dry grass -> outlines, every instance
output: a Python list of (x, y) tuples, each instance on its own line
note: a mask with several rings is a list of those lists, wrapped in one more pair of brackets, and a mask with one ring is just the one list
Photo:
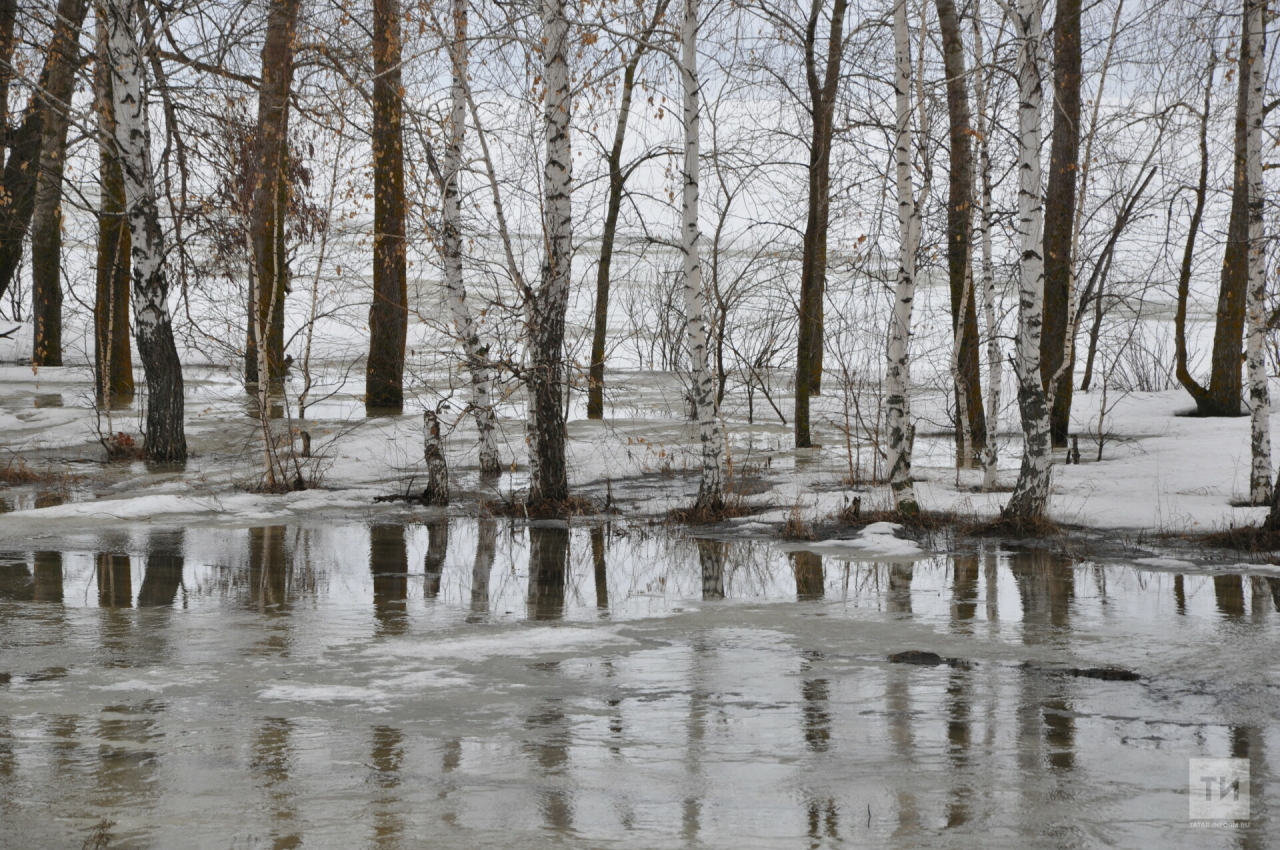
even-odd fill
[(124, 432), (118, 432), (101, 438), (100, 439), (107, 453), (108, 459), (112, 461), (133, 461), (145, 459), (145, 450), (132, 435)]
[(816, 536), (812, 525), (802, 515), (800, 502), (797, 502), (793, 507), (784, 524), (781, 535), (784, 540), (813, 540)]
[(0, 467), (0, 486), (45, 485), (45, 486), (66, 487), (79, 478), (69, 473), (50, 469), (38, 470), (33, 468), (22, 458), (16, 455), (12, 455), (6, 464)]
[(715, 524), (733, 518), (747, 516), (767, 509), (771, 506), (753, 505), (748, 504), (739, 495), (731, 494), (729, 498), (714, 506), (677, 508), (668, 512), (667, 519), (672, 522), (693, 525), (702, 525)]
[(1280, 531), (1269, 530), (1263, 526), (1233, 526), (1220, 531), (1198, 534), (1183, 533), (1176, 536), (1188, 541), (1211, 547), (1227, 549), (1256, 554), (1272, 552), (1280, 550)]
[(577, 496), (571, 496), (561, 501), (544, 501), (533, 504), (529, 504), (523, 500), (489, 500), (481, 503), (481, 509), (492, 516), (530, 519), (562, 519), (581, 516), (594, 516), (602, 513), (597, 505), (588, 498)]
[(0, 468), (0, 484), (10, 486), (48, 482), (53, 474), (47, 471), (42, 472), (32, 469), (23, 459), (14, 457), (4, 466)]
[(1063, 528), (1047, 517), (1023, 518), (1001, 516), (995, 519), (971, 524), (961, 529), (964, 534), (974, 537), (1000, 537), (1018, 539), (1043, 539), (1063, 536)]

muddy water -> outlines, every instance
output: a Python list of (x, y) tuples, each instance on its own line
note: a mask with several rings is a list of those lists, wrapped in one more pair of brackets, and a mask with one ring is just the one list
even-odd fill
[[(635, 528), (537, 527), (455, 520), (408, 526), (137, 529), (42, 539), (34, 551), (0, 553), (0, 670), (12, 676), (0, 689), (0, 848), (77, 848), (105, 820), (110, 848), (485, 847), (1268, 847), (1276, 842), (1270, 825), (1280, 726), (1280, 579), (1239, 573), (1181, 575), (1124, 565), (1096, 565), (1001, 549), (894, 564), (844, 562), (756, 543), (695, 541)], [(1253, 805), (1247, 827), (1195, 828), (1189, 822), (1189, 757), (1247, 758)], [(887, 655), (915, 648), (957, 660), (937, 667), (889, 663)], [(1130, 668), (1139, 681), (1085, 679), (1067, 671), (1108, 666)]]

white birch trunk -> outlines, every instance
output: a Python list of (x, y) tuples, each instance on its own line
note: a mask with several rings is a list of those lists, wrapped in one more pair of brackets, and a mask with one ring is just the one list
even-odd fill
[(560, 503), (569, 498), (564, 414), (563, 345), (571, 275), (572, 251), (572, 210), (571, 201), (572, 155), (570, 136), (571, 82), (568, 64), (569, 32), (564, 0), (543, 0), (543, 75), (546, 89), (544, 107), (545, 156), (543, 182), (543, 223), (545, 251), (539, 290), (527, 298), (529, 366), (526, 379), (530, 398), (529, 416), (530, 504)]
[(1002, 357), (996, 313), (996, 286), (993, 260), (992, 227), (993, 190), (992, 186), (985, 62), (983, 47), (980, 0), (973, 1), (975, 63), (974, 76), (976, 118), (978, 137), (978, 167), (981, 184), (979, 201), (980, 209), (977, 219), (978, 240), (981, 246), (981, 284), (983, 296), (983, 314), (987, 337), (987, 444), (982, 457), (984, 491), (992, 491), (998, 484), (998, 443), (1002, 372)]
[(887, 346), (886, 381), (887, 455), (890, 487), (896, 509), (904, 513), (918, 513), (918, 507), (911, 475), (911, 462), (914, 428), (910, 420), (910, 383), (909, 344), (915, 284), (916, 257), (920, 238), (920, 217), (913, 191), (911, 172), (911, 65), (906, 0), (897, 0), (894, 15), (896, 123), (895, 157), (899, 231), (899, 266)]
[(1253, 505), (1269, 504), (1272, 496), (1270, 422), (1270, 404), (1265, 352), (1267, 324), (1266, 307), (1264, 189), (1261, 153), (1264, 114), (1263, 109), (1265, 56), (1265, 17), (1263, 0), (1244, 0), (1245, 49), (1248, 61), (1248, 82), (1246, 106), (1246, 181), (1249, 189), (1248, 208), (1248, 321), (1246, 341), (1246, 356), (1251, 422), (1251, 455), (1250, 496)]
[(1040, 349), (1044, 296), (1043, 221), (1041, 148), (1042, 74), (1042, 0), (1019, 0), (1012, 16), (1020, 45), (1018, 63), (1019, 97), (1019, 155), (1018, 232), (1020, 237), (1019, 314), (1015, 364), (1019, 387), (1018, 397), (1024, 440), (1022, 464), (1014, 491), (1003, 512), (1006, 517), (1020, 519), (1044, 517), (1050, 490), (1052, 460), (1048, 401), (1040, 375)]
[(722, 471), (724, 448), (717, 407), (715, 378), (708, 366), (707, 331), (705, 316), (706, 295), (703, 289), (700, 258), (699, 179), (700, 86), (697, 60), (698, 0), (686, 0), (682, 28), (681, 76), (683, 85), (683, 115), (685, 138), (682, 208), (683, 213), (682, 246), (684, 253), (684, 291), (692, 386), (701, 447), (701, 475), (696, 507), (714, 509), (723, 503)]
[(479, 329), (469, 308), (463, 274), (463, 251), (459, 182), (463, 164), (463, 144), (466, 126), (467, 94), (466, 75), (469, 69), (468, 26), (467, 0), (452, 0), (451, 11), (454, 27), (450, 53), (452, 77), (449, 127), (443, 163), (441, 254), (447, 305), (470, 372), (472, 394), (471, 409), (478, 433), (479, 463), (481, 475), (497, 475), (501, 470), (492, 397), (493, 378), (487, 357), (489, 347), (481, 343)]
[(443, 451), (443, 445), (438, 416), (435, 411), (429, 409), (424, 412), (424, 459), (428, 476), (427, 484), (423, 494), (423, 503), (436, 506), (448, 506), (450, 498), (447, 463)]
[(184, 425), (183, 377), (174, 341), (168, 307), (164, 240), (158, 213), (147, 111), (145, 59), (139, 41), (132, 0), (106, 0), (104, 7), (109, 26), (108, 42), (116, 119), (113, 138), (122, 169), (126, 203), (126, 216), (131, 233), (132, 285), (131, 292), (136, 340), (148, 387), (146, 449), (149, 458), (162, 461), (185, 461), (187, 454)]

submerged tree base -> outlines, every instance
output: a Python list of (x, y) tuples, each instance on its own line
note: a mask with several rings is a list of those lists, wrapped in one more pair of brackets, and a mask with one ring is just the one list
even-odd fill
[(481, 503), (482, 511), (490, 516), (532, 519), (560, 519), (582, 516), (595, 516), (604, 513), (591, 499), (578, 496), (570, 496), (562, 500), (539, 500), (535, 502), (527, 502), (523, 500), (489, 500)]
[(1042, 515), (1029, 517), (1003, 515), (995, 519), (975, 524), (964, 529), (968, 536), (979, 537), (1031, 538), (1039, 539), (1062, 536), (1063, 528), (1052, 520)]

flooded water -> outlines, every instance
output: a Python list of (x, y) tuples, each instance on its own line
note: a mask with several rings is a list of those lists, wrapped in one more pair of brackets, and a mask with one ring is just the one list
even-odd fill
[[(1121, 564), (1074, 563), (1037, 551), (986, 550), (898, 563), (850, 562), (755, 542), (692, 541), (659, 528), (537, 526), (457, 519), (402, 526), (135, 529), (46, 537), (29, 551), (0, 553), (0, 713), (0, 848), (77, 848), (105, 822), (109, 848), (620, 847), (1268, 847), (1280, 738), (1280, 579), (1247, 571), (1188, 574)], [(1189, 758), (1247, 759), (1251, 796), (1249, 821), (1199, 829), (1189, 821)], [(950, 664), (892, 664), (887, 656), (911, 649), (939, 654)], [(1130, 682), (1072, 674), (1101, 667), (1126, 668), (1142, 677)]]

